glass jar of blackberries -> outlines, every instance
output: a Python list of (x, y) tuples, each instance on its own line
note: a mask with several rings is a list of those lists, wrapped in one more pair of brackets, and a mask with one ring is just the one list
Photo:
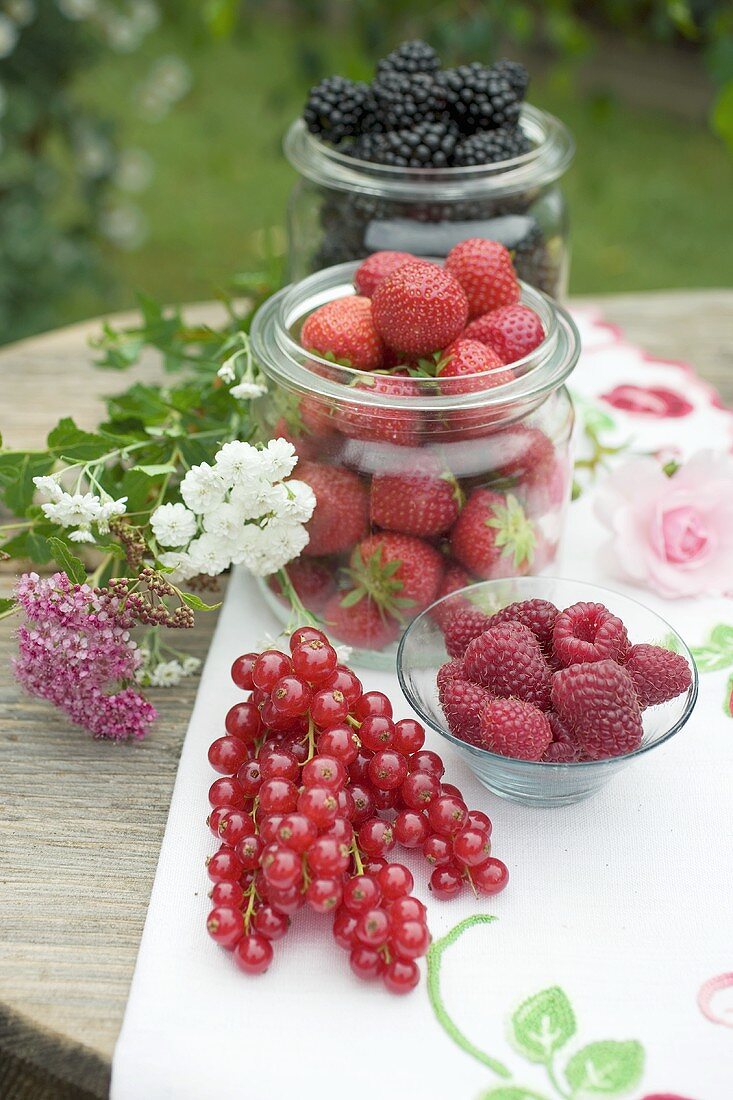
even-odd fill
[[(520, 140), (513, 136), (506, 149), (495, 149), (505, 130), (481, 131), (462, 143), (461, 165), (450, 155), (451, 167), (435, 167), (435, 150), (455, 139), (438, 124), (423, 124), (399, 135), (368, 135), (358, 143), (333, 145), (310, 132), (303, 118), (293, 123), (285, 137), (285, 154), (300, 176), (292, 192), (288, 212), (288, 257), (290, 278), (299, 279), (322, 268), (388, 249), (424, 256), (445, 256), (457, 242), (474, 236), (501, 241), (512, 253), (518, 274), (525, 282), (560, 300), (566, 294), (569, 264), (569, 238), (567, 206), (560, 180), (572, 160), (574, 145), (569, 131), (558, 119), (532, 106), (523, 105), (519, 123)], [(370, 144), (388, 141), (407, 144), (381, 153), (394, 163), (384, 164), (362, 159), (370, 155)], [(507, 158), (484, 163), (487, 156)], [(418, 168), (422, 151), (427, 166)]]
[[(564, 384), (579, 356), (579, 335), (567, 312), (525, 282), (516, 287), (519, 300), (504, 311), (515, 337), (529, 340), (527, 354), (499, 356), (475, 339), (453, 338), (450, 299), (426, 293), (429, 324), (443, 326), (449, 351), (421, 359), (417, 349), (408, 366), (375, 332), (371, 311), (382, 310), (382, 330), (399, 331), (401, 309), (378, 286), (371, 300), (353, 286), (365, 284), (356, 262), (320, 271), (276, 293), (259, 308), (251, 329), (252, 351), (268, 381), (268, 394), (257, 401), (262, 438), (283, 437), (294, 443), (299, 457), (293, 476), (312, 485), (317, 501), (305, 551), (287, 567), (290, 580), (303, 603), (325, 623), (331, 635), (356, 649), (361, 662), (391, 668), (398, 639), (408, 622), (439, 597), (478, 580), (534, 574), (551, 569), (558, 553), (572, 482), (571, 438), (574, 411)], [(442, 265), (419, 260), (400, 270), (391, 282), (427, 279), (455, 290), (455, 281)], [(314, 352), (340, 323), (351, 343), (350, 360), (360, 367), (341, 365), (342, 357)], [(262, 581), (268, 602), (285, 622), (289, 611), (277, 578)], [(465, 297), (454, 334), (477, 332), (466, 323)]]

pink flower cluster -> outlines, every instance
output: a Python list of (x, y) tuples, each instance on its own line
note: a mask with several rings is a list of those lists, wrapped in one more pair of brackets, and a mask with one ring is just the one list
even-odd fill
[(143, 738), (157, 715), (153, 706), (133, 687), (123, 685), (131, 679), (141, 659), (129, 632), (134, 620), (118, 598), (96, 593), (86, 584), (76, 585), (62, 572), (41, 580), (36, 573), (26, 573), (19, 580), (16, 596), (28, 619), (18, 630), (19, 654), (14, 663), (16, 677), (31, 694), (46, 699), (65, 712), (72, 721), (88, 729), (94, 736), (118, 741)]

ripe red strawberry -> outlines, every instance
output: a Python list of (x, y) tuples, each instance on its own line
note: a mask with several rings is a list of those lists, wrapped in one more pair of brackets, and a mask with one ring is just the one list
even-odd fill
[(470, 642), (484, 632), (491, 624), (490, 618), (480, 610), (470, 606), (465, 610), (458, 610), (449, 618), (443, 628), (444, 638), (447, 653), (453, 658), (462, 658)]
[(438, 366), (437, 377), (441, 380), (440, 389), (441, 393), (451, 395), (484, 391), (511, 381), (515, 378), (514, 372), (505, 367), (502, 360), (493, 349), (475, 340), (459, 337), (443, 353)]
[(506, 364), (511, 364), (523, 358), (536, 348), (546, 338), (539, 316), (526, 305), (518, 304), (501, 307), (474, 320), (467, 328), (463, 335), (468, 338), (475, 339), (492, 347)]
[[(460, 566), (450, 561), (447, 565), (436, 596), (436, 600), (453, 593), (470, 584), (472, 580), (471, 576)], [(454, 616), (458, 611), (470, 609), (472, 606), (468, 598), (455, 598), (449, 605), (435, 608), (431, 613), (432, 618), (443, 630), (448, 620)]]
[(536, 542), (536, 534), (533, 524), (529, 521), (516, 498), (510, 494), (505, 495), (485, 488), (478, 488), (472, 492), (451, 532), (451, 547), (454, 557), (473, 574), (483, 579), (489, 579), (504, 576), (522, 575), (532, 564)]
[(614, 615), (602, 604), (581, 601), (565, 609), (557, 615), (553, 629), (553, 647), (555, 655), (563, 666), (605, 660), (624, 661), (629, 652), (629, 641), (627, 631), (621, 619)]
[(543, 710), (549, 710), (551, 675), (537, 639), (528, 628), (518, 623), (507, 622), (490, 627), (468, 644), (463, 658), (466, 677), (484, 687), (493, 695), (501, 697), (515, 697), (531, 703)]
[(373, 370), (381, 367), (384, 350), (382, 341), (374, 325), (370, 299), (359, 296), (350, 296), (331, 301), (315, 310), (306, 320), (301, 329), (301, 343), (304, 348), (321, 356), (360, 370)]
[(516, 698), (492, 699), (481, 713), (479, 739), (481, 746), (495, 753), (512, 758), (537, 761), (541, 760), (552, 741), (552, 732), (546, 715), (535, 706)]
[(410, 536), (385, 532), (368, 537), (356, 546), (351, 558), (350, 573), (356, 589), (365, 592), (386, 612), (396, 617), (412, 617), (434, 601), (443, 572), (443, 557), (430, 543)]
[(586, 755), (594, 760), (629, 753), (640, 745), (643, 732), (641, 717), (633, 681), (627, 670), (612, 659), (604, 659), (593, 663), (574, 664), (555, 673), (552, 679), (552, 703), (558, 713), (572, 729), (575, 738)]
[(323, 619), (330, 633), (340, 641), (355, 647), (380, 650), (384, 648), (399, 637), (401, 630), (400, 623), (393, 617), (386, 613), (371, 599), (363, 593), (359, 594), (352, 590), (334, 596), (328, 601), (323, 611)]
[(481, 238), (469, 238), (456, 245), (449, 253), (445, 262), (446, 269), (456, 278), (463, 288), (469, 303), (469, 317), (473, 318), (502, 306), (519, 302), (520, 288), (509, 251), (501, 243)]
[(625, 661), (624, 666), (632, 679), (641, 709), (666, 702), (688, 690), (692, 681), (692, 673), (686, 660), (682, 655), (655, 645), (642, 643), (632, 646)]
[(273, 432), (273, 438), (283, 438), (294, 445), (300, 461), (317, 458), (318, 450), (313, 441), (303, 434), (296, 432), (284, 416), (279, 418), (274, 427)]
[(466, 680), (452, 677), (444, 682), (439, 692), (440, 703), (450, 732), (455, 736), (471, 744), (480, 745), (481, 716), (493, 698), (483, 687)]
[[(285, 568), (292, 585), (305, 607), (309, 610), (319, 613), (337, 588), (332, 569), (324, 563), (315, 559), (303, 557), (288, 564)], [(283, 597), (282, 587), (278, 578), (276, 574), (267, 581), (277, 596)]]
[(367, 534), (369, 527), (369, 490), (356, 474), (344, 468), (328, 466), (308, 461), (300, 461), (297, 468), (298, 479), (310, 485), (316, 495), (316, 509), (306, 526), (310, 539), (303, 553), (309, 556), (318, 556), (349, 550)]
[(534, 599), (512, 603), (502, 608), (491, 616), (489, 625), (494, 626), (508, 622), (517, 622), (531, 630), (537, 639), (545, 655), (550, 654), (552, 650), (553, 632), (554, 625), (559, 612), (557, 607), (549, 601), (542, 599)]
[(354, 283), (358, 294), (371, 298), (378, 284), (385, 278), (405, 264), (416, 260), (415, 256), (406, 252), (384, 250), (373, 253), (358, 268), (354, 277)]
[[(354, 403), (343, 402), (336, 416), (339, 431), (351, 438), (371, 442), (388, 442), (399, 446), (414, 447), (419, 445), (423, 429), (423, 419), (420, 412), (408, 406), (388, 403), (390, 398), (418, 397), (421, 389), (415, 380), (401, 375), (371, 374), (359, 379), (353, 387)], [(358, 390), (384, 396), (383, 402), (378, 404), (365, 401), (358, 403)]]
[(427, 538), (433, 538), (445, 533), (452, 527), (459, 513), (462, 502), (461, 491), (455, 479), (449, 474), (415, 472), (403, 474), (377, 474), (373, 477), (371, 489), (371, 523), (387, 530)]
[(390, 347), (408, 357), (426, 356), (450, 344), (464, 329), (468, 314), (468, 304), (461, 286), (448, 272), (436, 265), (419, 261), (404, 265), (381, 282), (376, 289), (372, 301), (372, 312), (377, 329), (385, 343)]
[(516, 485), (516, 491), (531, 514), (538, 517), (544, 515), (549, 509), (556, 510), (560, 506), (569, 490), (570, 470), (558, 453), (549, 437), (540, 429), (532, 426), (518, 425), (496, 434), (493, 440), (492, 463), (498, 476), (512, 479)]

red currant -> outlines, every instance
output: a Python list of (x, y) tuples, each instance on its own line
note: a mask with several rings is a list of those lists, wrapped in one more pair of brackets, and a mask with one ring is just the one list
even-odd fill
[(414, 959), (425, 955), (430, 944), (430, 934), (423, 920), (408, 920), (396, 925), (393, 929), (391, 937), (391, 943), (396, 954), (405, 959)]
[(399, 790), (397, 788), (387, 791), (378, 789), (374, 789), (373, 793), (375, 809), (379, 811), (388, 811), (396, 808), (400, 799)]
[(354, 706), (354, 715), (360, 722), (368, 716), (377, 715), (384, 716), (391, 719), (393, 715), (393, 710), (391, 702), (384, 693), (377, 691), (370, 691), (362, 694)]
[(360, 914), (355, 930), (355, 936), (358, 941), (367, 947), (378, 948), (386, 943), (390, 933), (390, 924), (388, 916), (385, 910), (380, 908), (372, 908)]
[(357, 827), (373, 816), (375, 806), (373, 793), (369, 787), (361, 783), (352, 783), (350, 787), (350, 792), (354, 801), (355, 808), (352, 820), (353, 825)]
[(393, 994), (403, 995), (412, 991), (417, 985), (419, 981), (419, 970), (414, 961), (398, 958), (394, 958), (386, 967), (383, 974), (383, 981), (386, 988)]
[(491, 836), (492, 828), (492, 822), (486, 814), (478, 810), (470, 810), (468, 814), (467, 827), (478, 829), (485, 832), (489, 836)]
[[(354, 831), (350, 822), (343, 817), (337, 816), (333, 822), (329, 825), (322, 835), (334, 837), (336, 840), (350, 848), (353, 843), (354, 835)], [(339, 799), (342, 794), (349, 792), (339, 792)]]
[(449, 840), (445, 837), (438, 834), (431, 834), (425, 841), (423, 845), (423, 853), (427, 862), (435, 866), (444, 865), (452, 860), (452, 846)]
[(262, 729), (262, 723), (258, 707), (253, 702), (240, 702), (231, 707), (225, 718), (225, 727), (228, 734), (239, 739), (247, 744), (251, 744), (260, 736)]
[(271, 905), (267, 904), (258, 907), (253, 913), (252, 926), (255, 931), (268, 940), (273, 941), (279, 940), (287, 933), (290, 923), (288, 916), (273, 909)]
[(342, 692), (330, 689), (322, 689), (315, 693), (311, 700), (310, 713), (315, 724), (322, 729), (341, 722), (347, 717), (349, 710), (349, 704)]
[(393, 824), (395, 838), (399, 844), (408, 849), (422, 847), (430, 832), (429, 825), (425, 816), (413, 810), (408, 809), (400, 812), (397, 816)]
[(360, 875), (352, 878), (345, 884), (343, 902), (346, 909), (353, 914), (360, 914), (379, 905), (381, 898), (381, 889), (377, 879), (367, 875)]
[(263, 839), (258, 835), (248, 835), (238, 842), (235, 850), (244, 871), (249, 871), (254, 870), (259, 867), (260, 858), (264, 845)]
[(286, 890), (277, 890), (271, 887), (268, 892), (268, 900), (272, 907), (278, 912), (289, 917), (295, 914), (305, 903), (305, 898), (298, 884)]
[(253, 653), (247, 653), (237, 658), (233, 663), (231, 667), (231, 677), (236, 686), (245, 691), (252, 691), (254, 687), (254, 682), (252, 678), (252, 673), (254, 666), (259, 654)]
[(409, 766), (410, 772), (424, 772), (433, 776), (436, 780), (440, 780), (445, 770), (444, 765), (439, 755), (429, 750), (420, 750), (411, 756)]
[(309, 817), (302, 813), (297, 812), (286, 815), (280, 822), (276, 831), (277, 840), (297, 853), (301, 854), (309, 848), (318, 835), (317, 827)]
[(279, 679), (292, 671), (292, 661), (288, 656), (276, 650), (267, 650), (259, 654), (252, 671), (252, 677), (255, 687), (262, 691), (270, 693)]
[(259, 834), (265, 844), (273, 843), (278, 840), (277, 832), (283, 820), (285, 815), (277, 813), (270, 814), (266, 814), (258, 808), (256, 815)]
[(350, 953), (350, 965), (353, 972), (359, 979), (367, 981), (376, 979), (382, 974), (384, 967), (384, 962), (379, 952), (363, 945), (357, 944)]
[(239, 858), (231, 848), (222, 848), (207, 860), (207, 873), (213, 883), (224, 881), (236, 882), (245, 868)]
[(234, 951), (234, 959), (239, 968), (246, 973), (253, 975), (260, 974), (267, 970), (273, 959), (273, 949), (268, 939), (258, 933), (251, 933), (242, 937), (237, 944)]
[(228, 949), (233, 949), (242, 938), (244, 934), (244, 922), (243, 915), (239, 909), (229, 906), (217, 906), (209, 914), (207, 921), (207, 930), (216, 943)]
[(375, 715), (364, 718), (359, 729), (359, 738), (365, 749), (374, 752), (388, 747), (392, 743), (395, 727), (390, 718), (382, 715)]
[(389, 907), (389, 913), (390, 921), (393, 926), (409, 921), (420, 921), (424, 923), (426, 914), (426, 908), (416, 897), (412, 896), (398, 897)]
[(244, 837), (255, 832), (254, 824), (250, 815), (240, 810), (226, 810), (219, 824), (219, 835), (223, 842), (233, 847)]
[(417, 771), (407, 775), (400, 789), (401, 796), (407, 807), (416, 811), (421, 811), (438, 798), (440, 793), (440, 785), (437, 779), (428, 773)]
[(321, 836), (312, 844), (307, 853), (307, 861), (312, 872), (317, 876), (334, 877), (346, 870), (349, 864), (350, 854), (348, 847), (338, 841), (335, 837)]
[(346, 770), (342, 762), (333, 757), (318, 755), (312, 758), (302, 769), (302, 782), (305, 787), (322, 786), (338, 792), (344, 786), (347, 777)]
[(375, 878), (386, 864), (388, 862), (383, 857), (373, 856), (372, 857), (362, 862), (362, 869), (364, 874)]
[(228, 808), (223, 806), (214, 807), (207, 819), (207, 823), (211, 831), (216, 838), (220, 840), (219, 825), (225, 814), (229, 812)]
[(298, 798), (297, 806), (299, 811), (309, 816), (319, 829), (326, 829), (336, 817), (338, 812), (338, 801), (335, 793), (328, 788), (317, 786), (303, 789)]
[(368, 770), (369, 777), (374, 786), (383, 791), (391, 791), (400, 787), (406, 778), (408, 773), (407, 759), (401, 754), (390, 749), (384, 749), (375, 753), (370, 762)]
[(241, 785), (245, 795), (248, 798), (254, 798), (258, 793), (262, 782), (261, 767), (259, 760), (250, 760), (241, 766), (237, 773), (237, 780)]
[(244, 808), (246, 801), (246, 795), (241, 783), (235, 778), (223, 777), (214, 781), (209, 790), (209, 801), (212, 806), (240, 809)]
[(341, 818), (345, 819), (346, 821), (351, 822), (355, 812), (355, 804), (353, 796), (349, 788), (345, 787), (337, 792), (338, 808), (338, 812)]
[(305, 642), (292, 650), (292, 661), (295, 672), (310, 683), (321, 684), (332, 676), (337, 666), (338, 662), (336, 651), (329, 643), (318, 639)]
[(349, 776), (352, 783), (363, 784), (370, 784), (368, 766), (373, 754), (362, 749), (356, 758), (349, 767)]
[(300, 857), (291, 849), (273, 842), (262, 851), (261, 864), (264, 876), (269, 885), (281, 890), (287, 890), (298, 883), (302, 875), (302, 868)]
[(354, 933), (357, 921), (357, 917), (346, 909), (342, 907), (338, 911), (335, 916), (332, 930), (335, 941), (342, 948), (350, 951), (354, 945), (355, 939)]
[(214, 884), (209, 895), (215, 907), (230, 907), (238, 910), (243, 905), (245, 898), (244, 890), (238, 881), (223, 880)]
[(298, 777), (300, 769), (296, 757), (287, 749), (280, 747), (272, 747), (269, 752), (260, 754), (260, 770), (262, 781), (277, 778), (293, 781)]
[(322, 687), (329, 689), (342, 691), (351, 708), (361, 696), (363, 691), (362, 683), (353, 671), (344, 665), (337, 665), (334, 671), (328, 679), (323, 682)]
[(340, 723), (324, 730), (319, 736), (317, 746), (319, 754), (327, 755), (337, 758), (347, 767), (355, 761), (359, 753), (359, 739), (354, 729), (346, 723)]
[(438, 833), (445, 836), (453, 836), (464, 828), (468, 817), (468, 813), (464, 803), (460, 800), (450, 795), (442, 795), (437, 799), (429, 804), (427, 811), (428, 819), (432, 828)]
[(425, 742), (425, 729), (420, 723), (413, 719), (403, 719), (395, 723), (392, 747), (408, 756), (420, 750)]
[(443, 795), (454, 797), (465, 804), (462, 794), (458, 788), (454, 785), (449, 783), (447, 784), (443, 783), (440, 787), (440, 793)]
[(316, 628), (311, 626), (303, 626), (295, 630), (290, 637), (290, 646), (291, 652), (298, 647), (313, 641), (318, 641), (328, 644), (328, 638), (323, 632)]
[(453, 863), (449, 862), (436, 867), (433, 871), (429, 883), (429, 888), (436, 897), (442, 900), (450, 899), (460, 893), (463, 885), (463, 876), (461, 870)]
[(277, 681), (272, 690), (271, 699), (272, 705), (280, 714), (292, 718), (306, 713), (309, 707), (312, 693), (307, 682), (296, 675), (286, 675)]
[(208, 758), (211, 765), (219, 774), (230, 775), (234, 774), (244, 761), (248, 759), (248, 748), (244, 741), (234, 736), (224, 736), (214, 741), (208, 751)]
[(286, 814), (295, 810), (298, 802), (298, 789), (292, 781), (286, 779), (274, 778), (262, 783), (259, 790), (259, 806), (263, 813), (275, 813)]
[(305, 897), (307, 902), (314, 911), (320, 913), (332, 912), (340, 905), (342, 897), (342, 886), (339, 879), (320, 877), (312, 879), (306, 890)]
[(469, 866), (475, 867), (485, 862), (491, 854), (491, 843), (487, 834), (481, 830), (470, 828), (465, 828), (453, 838), (453, 850), (455, 858), (459, 863)]
[(392, 826), (380, 818), (371, 818), (360, 826), (358, 834), (359, 846), (367, 855), (381, 857), (394, 846), (395, 843)]
[(490, 858), (482, 864), (472, 869), (471, 877), (477, 889), (483, 894), (492, 895), (498, 893), (506, 887), (509, 879), (509, 873), (505, 863), (495, 858)]
[(388, 863), (385, 867), (380, 870), (377, 880), (381, 889), (383, 899), (385, 903), (393, 901), (400, 897), (410, 894), (414, 884), (413, 876), (406, 866), (396, 863)]

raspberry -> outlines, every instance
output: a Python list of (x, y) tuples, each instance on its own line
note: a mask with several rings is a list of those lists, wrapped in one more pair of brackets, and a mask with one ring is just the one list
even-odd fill
[(545, 654), (551, 654), (554, 624), (559, 613), (557, 607), (549, 601), (541, 599), (534, 599), (514, 603), (502, 608), (491, 617), (490, 626), (508, 622), (517, 622), (531, 630), (539, 642)]
[(625, 625), (603, 605), (598, 603), (578, 602), (557, 615), (553, 631), (553, 642), (555, 654), (563, 666), (606, 660), (623, 661), (630, 647)]
[(686, 659), (681, 655), (651, 644), (639, 644), (631, 647), (624, 665), (632, 680), (641, 709), (663, 703), (681, 694), (689, 689), (692, 681), (692, 674)]
[(474, 608), (470, 608), (458, 612), (451, 617), (444, 626), (444, 634), (446, 649), (449, 655), (454, 658), (463, 657), (470, 642), (484, 632), (491, 624), (490, 618), (482, 612)]
[(546, 715), (532, 704), (516, 698), (491, 700), (480, 715), (479, 736), (481, 746), (501, 755), (528, 760), (541, 760), (552, 740), (552, 732)]
[(478, 685), (465, 680), (451, 678), (439, 688), (439, 698), (449, 729), (453, 735), (469, 743), (481, 746), (481, 715), (492, 699), (490, 693)]
[(547, 715), (552, 732), (553, 740), (542, 758), (547, 761), (559, 763), (573, 762), (582, 758), (582, 751), (571, 729), (558, 714), (551, 710)]
[(551, 674), (545, 661), (538, 641), (528, 628), (520, 624), (510, 622), (491, 627), (468, 644), (464, 658), (465, 671), (468, 678), (486, 688), (494, 695), (504, 697), (513, 696), (535, 705), (544, 711), (550, 708), (550, 696)]
[(438, 670), (436, 681), (440, 693), (443, 686), (451, 680), (458, 679), (464, 679), (465, 675), (463, 661), (459, 659), (454, 659), (441, 666)]
[(621, 755), (636, 749), (641, 742), (643, 731), (639, 707), (631, 675), (611, 658), (587, 663), (576, 663), (553, 674), (551, 691), (552, 703), (559, 715), (571, 728), (584, 753), (592, 759)]

